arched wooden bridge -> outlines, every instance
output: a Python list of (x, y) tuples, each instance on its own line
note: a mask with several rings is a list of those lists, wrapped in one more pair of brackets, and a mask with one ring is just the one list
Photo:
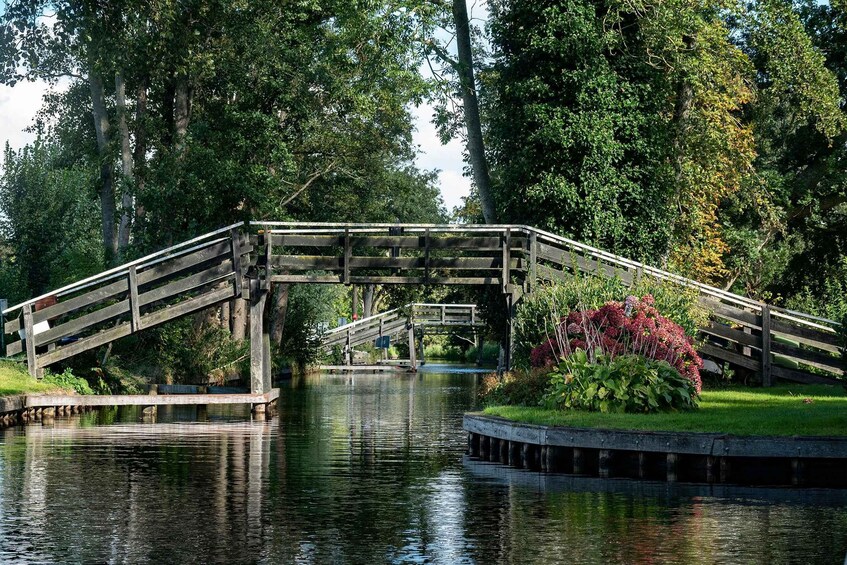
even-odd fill
[[(342, 350), (345, 363), (351, 365), (353, 361), (353, 347), (372, 343), (379, 338), (395, 338), (404, 334), (408, 335), (408, 342), (410, 357), (409, 361), (412, 368), (416, 368), (416, 340), (418, 340), (423, 361), (423, 341), (424, 333), (436, 333), (463, 328), (471, 328), (476, 336), (475, 328), (484, 326), (483, 321), (478, 317), (476, 304), (439, 304), (412, 303), (343, 325), (325, 332), (321, 339), (321, 346), (326, 352), (338, 347)], [(481, 343), (476, 344), (481, 348)]]
[(493, 285), (501, 290), (511, 313), (524, 293), (532, 292), (540, 282), (567, 278), (574, 270), (618, 277), (628, 283), (643, 275), (669, 281), (698, 290), (703, 304), (713, 313), (711, 321), (700, 330), (704, 339), (699, 351), (708, 357), (758, 372), (766, 386), (778, 378), (801, 382), (833, 382), (844, 373), (843, 347), (835, 321), (777, 308), (531, 227), (519, 225), (323, 224), (267, 222), (231, 225), (5, 309), (6, 356), (25, 355), (30, 373), (37, 376), (44, 367), (150, 327), (231, 300), (247, 300), (250, 306), (251, 391), (258, 392), (270, 390), (269, 339), (263, 328), (262, 314), (270, 286), (275, 283)]

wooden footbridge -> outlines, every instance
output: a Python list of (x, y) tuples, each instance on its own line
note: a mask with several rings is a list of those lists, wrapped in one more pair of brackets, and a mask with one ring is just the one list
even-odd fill
[(836, 322), (779, 308), (712, 287), (528, 226), (507, 225), (320, 224), (267, 222), (254, 222), (229, 226), (5, 309), (6, 356), (25, 355), (30, 373), (37, 376), (44, 367), (151, 327), (232, 300), (248, 300), (250, 312), (251, 393), (264, 393), (270, 390), (269, 334), (264, 330), (263, 313), (271, 284), (362, 284), (487, 285), (499, 288), (512, 315), (521, 297), (545, 281), (564, 279), (576, 270), (633, 281), (643, 276), (669, 281), (698, 290), (702, 304), (712, 312), (711, 321), (701, 329), (703, 341), (699, 351), (708, 357), (757, 372), (767, 386), (778, 378), (802, 382), (833, 382), (844, 373), (843, 346)]
[[(477, 335), (476, 329), (485, 325), (478, 317), (476, 304), (436, 304), (412, 303), (343, 325), (324, 333), (321, 340), (321, 346), (326, 352), (340, 347), (346, 365), (353, 365), (353, 349), (364, 344), (372, 344), (380, 338), (394, 339), (398, 336), (407, 334), (410, 357), (410, 367), (414, 370), (417, 365), (417, 345), (420, 345), (420, 360), (423, 361), (423, 339), (425, 333), (439, 333), (469, 328)], [(481, 348), (481, 342), (476, 345)]]

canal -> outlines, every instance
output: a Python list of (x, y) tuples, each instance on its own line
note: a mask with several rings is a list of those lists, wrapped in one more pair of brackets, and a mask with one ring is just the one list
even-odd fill
[(418, 375), (318, 375), (282, 384), (278, 418), (252, 423), (244, 410), (212, 407), (200, 415), (195, 408), (160, 409), (156, 424), (142, 423), (137, 409), (109, 410), (57, 420), (52, 427), (37, 425), (0, 431), (0, 563), (172, 563), (195, 562), (244, 563), (700, 563), (842, 563), (847, 549), (847, 491), (731, 488), (543, 475), (466, 460), (461, 414), (474, 406), (479, 376), (457, 367), (429, 365)]

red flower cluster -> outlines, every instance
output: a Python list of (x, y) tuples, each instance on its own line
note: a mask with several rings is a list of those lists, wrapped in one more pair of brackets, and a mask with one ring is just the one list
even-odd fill
[(612, 301), (600, 308), (571, 312), (567, 317), (562, 319), (556, 331), (556, 336), (533, 349), (530, 360), (532, 366), (539, 367), (554, 363), (560, 357), (567, 357), (573, 350), (582, 349), (592, 354), (598, 350), (604, 355), (611, 358), (623, 354), (636, 354), (652, 359), (666, 361), (695, 384), (698, 394), (702, 388), (699, 370), (702, 366), (702, 361), (682, 327), (661, 315), (655, 307), (653, 296), (647, 295), (640, 299), (630, 295), (624, 303)]

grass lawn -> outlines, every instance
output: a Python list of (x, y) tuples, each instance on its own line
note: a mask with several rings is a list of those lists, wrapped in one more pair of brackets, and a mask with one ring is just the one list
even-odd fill
[(611, 414), (577, 411), (565, 411), (519, 406), (493, 406), (485, 409), (484, 414), (532, 424), (614, 429), (669, 431), (714, 432), (741, 435), (788, 435), (847, 436), (847, 394), (843, 387), (826, 385), (780, 385), (768, 389), (740, 387), (704, 390), (699, 411), (651, 414)]
[(16, 363), (8, 362), (0, 362), (0, 396), (15, 395), (34, 393), (63, 392), (65, 391), (58, 386), (39, 381), (31, 377), (27, 372), (25, 367)]

